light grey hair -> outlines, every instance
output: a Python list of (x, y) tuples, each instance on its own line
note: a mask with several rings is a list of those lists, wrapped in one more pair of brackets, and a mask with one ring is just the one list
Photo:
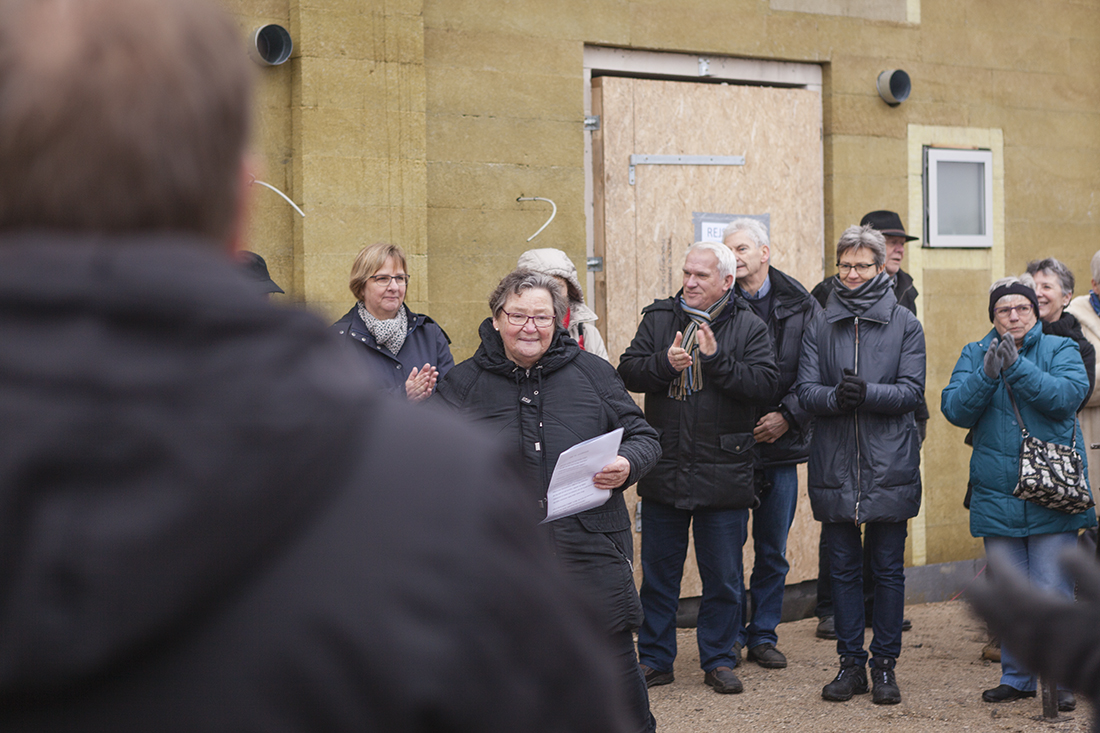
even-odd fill
[(850, 250), (867, 249), (872, 253), (874, 264), (879, 267), (885, 265), (886, 251), (884, 235), (869, 225), (853, 225), (846, 229), (841, 236), (836, 248), (836, 255), (838, 263), (842, 255)]
[(758, 249), (765, 246), (770, 246), (769, 236), (767, 230), (759, 220), (745, 217), (733, 220), (723, 231), (723, 241), (732, 235), (744, 231), (756, 245)]
[(696, 242), (690, 247), (685, 255), (685, 261), (687, 256), (694, 251), (702, 250), (712, 252), (717, 257), (718, 263), (718, 274), (720, 278), (724, 280), (727, 276), (735, 275), (737, 266), (736, 259), (731, 250), (723, 244), (712, 242)]
[(1037, 289), (1036, 288), (1035, 281), (1033, 277), (1030, 273), (1024, 272), (1018, 277), (1018, 282), (1024, 285), (1033, 290)]
[(551, 296), (558, 326), (562, 324), (569, 306), (567, 298), (562, 292), (553, 277), (536, 271), (524, 269), (517, 269), (505, 276), (494, 290), (489, 299), (489, 305), (494, 319), (500, 315), (509, 297), (531, 289), (542, 289), (548, 292)]
[(1098, 250), (1091, 259), (1090, 264), (1090, 268), (1093, 281), (1100, 282), (1100, 250)]
[(1024, 284), (1034, 289), (1032, 284), (1025, 283), (1021, 278), (1011, 276), (1004, 277), (997, 280), (992, 283), (989, 288), (989, 293), (992, 294), (997, 288), (1017, 283)]
[(1027, 273), (1031, 275), (1041, 271), (1058, 278), (1063, 294), (1072, 295), (1075, 284), (1075, 279), (1073, 273), (1065, 264), (1054, 258), (1049, 257), (1039, 260), (1035, 260), (1029, 263), (1027, 267)]

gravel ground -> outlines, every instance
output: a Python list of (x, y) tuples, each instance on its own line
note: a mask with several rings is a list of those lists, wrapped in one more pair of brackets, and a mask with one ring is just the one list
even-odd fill
[(906, 617), (913, 621), (913, 629), (903, 635), (903, 650), (897, 666), (897, 678), (903, 699), (898, 706), (873, 706), (870, 695), (859, 695), (845, 703), (826, 702), (820, 696), (821, 687), (832, 679), (839, 665), (834, 642), (815, 638), (816, 618), (779, 625), (778, 648), (788, 656), (788, 668), (780, 670), (763, 669), (750, 662), (735, 670), (746, 689), (741, 695), (718, 695), (703, 684), (694, 629), (679, 629), (674, 683), (650, 689), (651, 706), (661, 733), (689, 733), (802, 730), (811, 733), (874, 731), (913, 733), (928, 731), (1000, 731), (1062, 733), (1089, 732), (1092, 710), (1080, 699), (1076, 712), (1064, 713), (1058, 722), (1042, 721), (1040, 698), (992, 705), (981, 701), (981, 691), (999, 684), (1000, 666), (979, 658), (986, 639), (983, 624), (971, 616), (965, 602), (955, 601), (906, 607)]

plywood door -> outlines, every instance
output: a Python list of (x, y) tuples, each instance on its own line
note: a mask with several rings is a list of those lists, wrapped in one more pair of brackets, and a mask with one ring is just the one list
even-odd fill
[[(809, 289), (823, 277), (823, 181), (821, 99), (817, 91), (605, 77), (593, 78), (593, 112), (601, 117), (601, 129), (593, 135), (595, 255), (604, 257), (604, 269), (595, 280), (595, 304), (611, 358), (615, 364), (635, 333), (643, 306), (679, 291), (684, 253), (694, 240), (693, 212), (770, 215), (771, 264), (798, 279)], [(790, 584), (816, 577), (818, 527), (811, 517), (801, 468), (799, 508), (789, 540)], [(744, 155), (744, 166), (636, 166), (634, 186), (629, 183), (630, 155)], [(699, 595), (699, 581), (691, 551), (682, 596)], [(751, 542), (746, 546), (745, 567), (752, 568)]]

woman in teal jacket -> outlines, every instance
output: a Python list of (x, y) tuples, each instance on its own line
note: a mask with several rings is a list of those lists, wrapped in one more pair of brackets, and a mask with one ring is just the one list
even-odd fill
[[(1061, 571), (1056, 560), (1064, 549), (1074, 544), (1078, 530), (1097, 523), (1093, 509), (1073, 516), (1013, 497), (1018, 478), (1021, 431), (1005, 385), (1009, 385), (1029, 433), (1039, 439), (1070, 445), (1076, 436), (1077, 451), (1085, 458), (1085, 446), (1074, 414), (1088, 388), (1088, 379), (1075, 341), (1043, 333), (1035, 293), (1012, 277), (994, 283), (990, 296), (989, 314), (994, 327), (982, 340), (966, 345), (941, 398), (941, 410), (952, 424), (973, 430), (973, 451), (970, 468), (971, 485), (970, 522), (972, 536), (984, 538), (987, 553), (1004, 554), (1034, 585), (1072, 596), (1072, 584)], [(1001, 702), (1035, 696), (1036, 677), (1019, 665), (1009, 648), (1002, 648), (1002, 684), (983, 693), (985, 702)], [(1059, 690), (1059, 709), (1073, 709), (1072, 692)]]

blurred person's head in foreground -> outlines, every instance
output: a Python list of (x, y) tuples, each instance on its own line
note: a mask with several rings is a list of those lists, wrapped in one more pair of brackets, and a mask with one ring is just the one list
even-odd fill
[(250, 119), (251, 68), (232, 20), (204, 0), (0, 0), (0, 170), (0, 231), (35, 229), (117, 233), (167, 231), (195, 234), (216, 243), (237, 247), (243, 223), (243, 196), (250, 181), (244, 160)]

